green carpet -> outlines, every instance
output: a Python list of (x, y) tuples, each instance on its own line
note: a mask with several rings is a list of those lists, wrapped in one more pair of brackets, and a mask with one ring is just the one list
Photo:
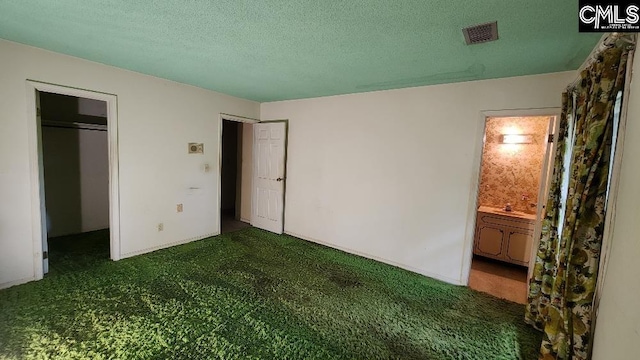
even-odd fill
[(287, 236), (280, 236), (251, 228), (116, 262), (108, 260), (108, 232), (102, 231), (52, 240), (50, 259), (53, 271), (42, 280), (0, 291), (0, 359), (300, 359), (536, 359), (541, 335), (523, 323), (523, 306), (415, 274), (387, 265)]

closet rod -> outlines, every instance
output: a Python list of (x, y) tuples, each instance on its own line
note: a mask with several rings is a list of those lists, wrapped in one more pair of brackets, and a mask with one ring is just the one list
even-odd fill
[(84, 124), (72, 123), (68, 124), (60, 123), (42, 122), (41, 127), (55, 128), (70, 129), (80, 130), (103, 131), (108, 131), (107, 126), (105, 125)]

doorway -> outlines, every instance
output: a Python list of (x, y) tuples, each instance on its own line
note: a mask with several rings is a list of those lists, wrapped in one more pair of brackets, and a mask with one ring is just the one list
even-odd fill
[(253, 127), (251, 122), (236, 121), (235, 117), (221, 117), (221, 148), (220, 207), (220, 219), (221, 233), (233, 232), (250, 226), (251, 210), (251, 184)]
[(119, 260), (120, 254), (118, 183), (117, 119), (115, 95), (106, 94), (31, 81), (27, 81), (29, 118), (29, 131), (32, 193), (33, 242), (35, 250), (34, 267), (35, 280), (41, 279), (49, 269), (49, 261), (58, 262), (69, 256), (74, 256), (89, 251), (98, 256)]
[(529, 267), (533, 265), (532, 260), (540, 233), (550, 176), (549, 168), (554, 151), (553, 131), (555, 124), (555, 116), (490, 116), (485, 119), (485, 128), (477, 198), (477, 209), (469, 284), (471, 288), (513, 301), (521, 303), (526, 302)]

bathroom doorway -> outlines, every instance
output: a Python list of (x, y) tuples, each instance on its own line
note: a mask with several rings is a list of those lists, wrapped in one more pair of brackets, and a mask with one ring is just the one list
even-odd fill
[(554, 151), (554, 137), (555, 115), (543, 116), (490, 116), (486, 117), (477, 199), (477, 208), (469, 286), (474, 289), (516, 302), (526, 303), (529, 269), (540, 234), (550, 175), (549, 169)]

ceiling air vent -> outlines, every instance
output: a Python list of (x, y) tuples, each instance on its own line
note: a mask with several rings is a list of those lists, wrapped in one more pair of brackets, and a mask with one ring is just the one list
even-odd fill
[(468, 27), (462, 29), (465, 39), (467, 45), (483, 43), (491, 41), (497, 40), (498, 38), (497, 22), (493, 21), (495, 22), (486, 23)]

